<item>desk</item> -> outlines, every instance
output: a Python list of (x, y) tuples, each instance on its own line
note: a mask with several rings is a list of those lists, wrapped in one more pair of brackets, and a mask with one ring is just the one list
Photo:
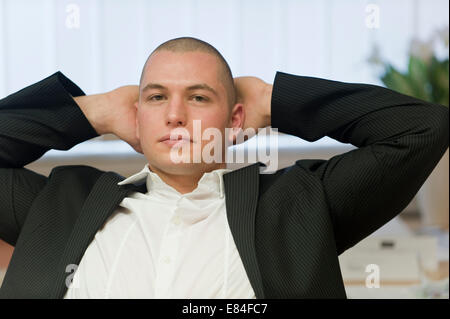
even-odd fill
[[(410, 215), (402, 216), (400, 215), (380, 229), (380, 237), (399, 236), (399, 243), (404, 242), (405, 238), (412, 238), (410, 247), (416, 247), (419, 251), (420, 245), (414, 241), (424, 235), (435, 237), (437, 247), (436, 254), (426, 254), (430, 258), (424, 261), (436, 261), (436, 267), (434, 271), (428, 271), (422, 267), (416, 268), (417, 277), (412, 276), (413, 281), (402, 280), (397, 282), (391, 275), (388, 281), (383, 282), (381, 279), (379, 288), (367, 288), (364, 280), (346, 280), (344, 275), (344, 281), (348, 299), (412, 299), (435, 298), (448, 298), (449, 269), (448, 246), (448, 232), (432, 230), (424, 228), (419, 217)], [(372, 246), (367, 244), (357, 251), (367, 254), (367, 248)], [(400, 245), (398, 252), (403, 255), (405, 246)], [(410, 265), (417, 263), (415, 259), (408, 258)], [(347, 260), (359, 260), (356, 253), (355, 257)], [(414, 271), (411, 272), (405, 268), (405, 273), (410, 273), (414, 275)], [(429, 248), (426, 253), (431, 251), (434, 246)], [(406, 261), (402, 259), (397, 261)]]

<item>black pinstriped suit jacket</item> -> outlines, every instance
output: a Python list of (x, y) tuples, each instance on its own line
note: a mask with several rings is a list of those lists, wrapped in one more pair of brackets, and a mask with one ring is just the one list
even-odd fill
[[(278, 72), (275, 76), (272, 99), (272, 127), (309, 141), (314, 141), (326, 136), (355, 145), (356, 149), (327, 160), (299, 160), (292, 166), (270, 175), (260, 174), (258, 163), (224, 175), (227, 215), (234, 240), (257, 298), (346, 298), (337, 256), (354, 245), (397, 215), (411, 200), (444, 153), (449, 143), (449, 113), (447, 107), (428, 103), (373, 85), (351, 84)], [(22, 167), (37, 159), (50, 149), (66, 150), (97, 135), (71, 96), (85, 94), (62, 73), (58, 72), (41, 81), (0, 100), (0, 237), (15, 247), (0, 293), (1, 298), (62, 298), (66, 292), (67, 264), (78, 264), (95, 234), (115, 208), (130, 191), (146, 191), (145, 184), (118, 186), (117, 182), (125, 178), (113, 172), (105, 172), (89, 166), (61, 166), (54, 168), (47, 178)]]

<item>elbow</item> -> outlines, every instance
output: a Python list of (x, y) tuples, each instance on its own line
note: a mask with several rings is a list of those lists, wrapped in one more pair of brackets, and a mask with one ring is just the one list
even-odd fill
[(449, 112), (448, 107), (434, 104), (435, 105), (429, 105), (427, 111), (423, 116), (420, 132), (414, 139), (416, 143), (410, 149), (409, 159), (416, 159), (416, 164), (421, 164), (416, 168), (423, 170), (428, 176), (441, 159), (448, 148), (449, 144)]
[(430, 138), (432, 142), (431, 144), (434, 150), (442, 156), (444, 152), (445, 152), (449, 145), (449, 108), (441, 105), (432, 105), (433, 110), (430, 113), (429, 122), (429, 126), (431, 134)]

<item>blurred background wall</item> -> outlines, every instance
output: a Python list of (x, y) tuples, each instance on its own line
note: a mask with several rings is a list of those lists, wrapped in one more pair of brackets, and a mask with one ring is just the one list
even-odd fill
[(343, 81), (379, 84), (378, 76), (367, 60), (373, 51), (373, 46), (377, 44), (385, 58), (399, 66), (405, 66), (410, 41), (415, 37), (426, 39), (438, 29), (448, 26), (448, 1), (444, 0), (276, 0), (168, 0), (162, 1), (136, 0), (0, 0), (0, 96), (5, 96), (54, 72), (60, 70), (80, 85), (87, 94), (103, 92), (121, 85), (137, 83), (144, 62), (149, 53), (159, 44), (171, 38), (182, 36), (194, 36), (209, 42), (217, 48), (228, 61), (235, 76), (252, 75), (260, 77), (267, 82), (272, 82), (276, 70), (304, 75), (322, 77)]

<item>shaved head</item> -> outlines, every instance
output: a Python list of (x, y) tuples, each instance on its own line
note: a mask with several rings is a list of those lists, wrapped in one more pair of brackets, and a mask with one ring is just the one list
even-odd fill
[(192, 52), (196, 51), (210, 54), (216, 58), (219, 66), (219, 72), (218, 76), (220, 81), (223, 85), (227, 93), (228, 105), (232, 108), (236, 102), (236, 96), (233, 78), (231, 70), (227, 62), (217, 49), (205, 41), (190, 37), (180, 37), (165, 42), (160, 45), (150, 54), (145, 63), (141, 74), (140, 85), (141, 86), (143, 77), (148, 61), (153, 54), (160, 51), (167, 51), (179, 53)]

